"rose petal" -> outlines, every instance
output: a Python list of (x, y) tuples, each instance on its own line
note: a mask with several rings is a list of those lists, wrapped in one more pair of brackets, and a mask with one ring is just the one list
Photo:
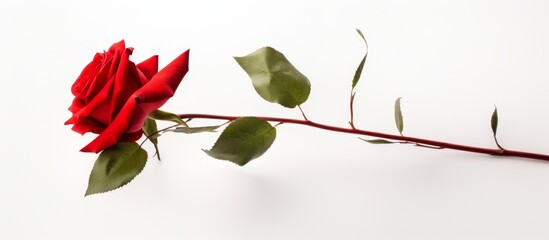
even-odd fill
[(140, 139), (143, 134), (143, 133), (140, 129), (140, 131), (132, 133), (126, 133), (120, 138), (118, 142), (134, 142)]
[(112, 44), (108, 51), (112, 53), (119, 51), (123, 51), (127, 48), (125, 46), (125, 42), (126, 41), (122, 40), (116, 43)]
[[(158, 73), (153, 77), (159, 79), (155, 81), (151, 80), (155, 86), (159, 85), (163, 83), (168, 85), (172, 91), (172, 95), (174, 93), (181, 81), (184, 76), (185, 76), (189, 69), (189, 56), (190, 50), (187, 50), (171, 62), (166, 66)], [(149, 88), (153, 88), (152, 86)]]
[(95, 76), (100, 69), (102, 64), (103, 56), (99, 53), (97, 53), (94, 57), (92, 61), (85, 67), (79, 76), (73, 84), (71, 88), (71, 90), (72, 94), (76, 97), (80, 97), (83, 92), (87, 91), (86, 87), (89, 83), (91, 77)]
[(79, 111), (83, 108), (85, 107), (85, 103), (82, 99), (76, 98), (74, 98), (72, 103), (70, 107), (67, 109), (73, 114)]
[(81, 98), (86, 102), (91, 101), (106, 84), (109, 79), (108, 71), (110, 70), (112, 61), (112, 57), (105, 54), (103, 57), (101, 65), (97, 66), (98, 72), (93, 72), (92, 79), (88, 79)]
[(129, 98), (140, 88), (144, 85), (140, 82), (146, 82), (145, 78), (139, 76), (138, 71), (134, 63), (125, 58), (129, 56), (123, 56), (117, 73), (114, 80), (114, 87), (112, 90), (110, 97), (110, 111), (111, 115), (109, 119), (109, 122), (113, 121), (116, 116), (126, 103)]
[(84, 134), (88, 132), (99, 134), (104, 130), (106, 126), (92, 119), (83, 119), (73, 125), (72, 130), (83, 135)]
[(158, 72), (158, 55), (155, 55), (151, 57), (138, 64), (137, 65), (137, 69), (138, 69), (144, 74), (148, 81), (149, 80)]
[(114, 82), (113, 80), (109, 80), (107, 83), (93, 99), (77, 112), (73, 112), (73, 118), (75, 118), (77, 123), (82, 119), (89, 118), (93, 118), (98, 121), (106, 124), (110, 122), (110, 113), (109, 104), (108, 100), (111, 93), (111, 89), (113, 88)]
[(129, 99), (125, 106), (114, 120), (114, 121), (109, 124), (105, 130), (101, 133), (91, 142), (80, 150), (83, 152), (93, 152), (97, 153), (117, 143), (121, 137), (126, 131), (129, 124), (128, 119), (132, 119), (136, 104), (136, 99)]
[(133, 122), (129, 129), (130, 132), (135, 131), (142, 128), (146, 117), (152, 112), (161, 107), (168, 99), (172, 97), (181, 81), (188, 71), (189, 67), (188, 65), (189, 57), (189, 50), (186, 51), (175, 59), (154, 76), (149, 82), (137, 91), (135, 92), (134, 96), (136, 96), (139, 101), (138, 107), (144, 115), (141, 122)]

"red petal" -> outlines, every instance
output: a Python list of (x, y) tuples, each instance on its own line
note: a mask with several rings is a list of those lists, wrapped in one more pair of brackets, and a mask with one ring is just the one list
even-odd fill
[(138, 64), (137, 63), (137, 68), (144, 74), (148, 81), (149, 80), (158, 72), (158, 55), (155, 55), (151, 57)]
[(79, 111), (83, 108), (85, 107), (85, 103), (82, 99), (76, 98), (74, 98), (72, 103), (70, 107), (67, 109), (73, 114)]
[(98, 66), (97, 71), (93, 72), (93, 75), (90, 75), (90, 79), (87, 80), (87, 84), (84, 89), (86, 93), (83, 93), (81, 97), (86, 103), (93, 99), (101, 90), (107, 83), (110, 78), (108, 72), (111, 67), (112, 57), (105, 53), (102, 60), (103, 62)]
[(93, 62), (88, 63), (79, 76), (73, 84), (71, 88), (72, 94), (76, 97), (80, 97), (81, 94), (85, 91), (87, 91), (86, 87), (87, 88), (91, 77), (94, 77), (100, 69), (103, 61), (103, 55), (99, 53), (97, 53), (94, 57), (92, 61)]
[(132, 132), (142, 128), (147, 115), (161, 107), (170, 97), (172, 97), (181, 81), (188, 71), (189, 52), (188, 50), (182, 54), (170, 63), (159, 72), (143, 87), (135, 92), (134, 96), (139, 100), (138, 105), (140, 111), (143, 115), (141, 121), (136, 121), (130, 126), (129, 131)]
[(109, 80), (107, 83), (94, 98), (78, 111), (73, 113), (73, 118), (80, 119), (91, 117), (104, 124), (108, 124), (110, 122), (110, 118), (109, 114), (110, 112), (108, 99), (110, 98), (111, 90), (113, 87), (113, 80)]
[(119, 141), (120, 142), (134, 142), (140, 139), (143, 134), (143, 133), (140, 129), (140, 131), (132, 133), (127, 133), (122, 136)]
[(72, 130), (83, 135), (84, 134), (88, 132), (99, 134), (105, 129), (105, 125), (97, 122), (92, 119), (83, 119), (85, 120), (81, 120), (73, 125)]
[(189, 69), (189, 49), (175, 59), (154, 76), (151, 82), (156, 78), (157, 79), (155, 85), (165, 84), (172, 90), (172, 93), (174, 93), (182, 79), (185, 76)]
[(134, 63), (128, 60), (126, 55), (121, 60), (118, 71), (114, 80), (114, 87), (112, 90), (110, 97), (110, 116), (109, 121), (112, 121), (127, 102), (130, 97), (139, 89), (143, 86), (143, 82), (145, 81), (144, 77), (140, 77), (137, 69)]
[(125, 46), (125, 42), (126, 41), (122, 40), (116, 43), (112, 44), (108, 51), (113, 53), (117, 51), (124, 51), (126, 49)]
[(114, 121), (109, 124), (108, 127), (91, 142), (88, 145), (81, 149), (82, 152), (93, 152), (97, 153), (117, 143), (128, 128), (129, 122), (133, 117), (136, 106), (136, 99), (130, 99), (123, 108), (114, 120)]

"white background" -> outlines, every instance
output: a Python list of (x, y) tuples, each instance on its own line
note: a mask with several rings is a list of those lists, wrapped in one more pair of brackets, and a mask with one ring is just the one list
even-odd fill
[(13, 1), (0, 3), (0, 95), (2, 150), (0, 165), (0, 239), (549, 239), (549, 163), (515, 158), (502, 158), (449, 150), (436, 150), (398, 145), (369, 145), (355, 136), (284, 124), (278, 127), (278, 137), (270, 150), (262, 157), (243, 167), (210, 158), (200, 150), (212, 146), (218, 134), (188, 135), (166, 134), (160, 140), (163, 162), (150, 158), (143, 172), (127, 186), (110, 193), (84, 197), (88, 176), (97, 155), (78, 152), (94, 135), (81, 136), (62, 124), (71, 115), (67, 109), (71, 102), (70, 86), (95, 53), (122, 39), (135, 49), (131, 59), (137, 63), (154, 54), (160, 55), (161, 67), (187, 49), (191, 49), (190, 71), (176, 94), (162, 109), (180, 113), (210, 113), (236, 115), (261, 115), (300, 118), (300, 112), (263, 101), (254, 91), (248, 78), (231, 57), (250, 53), (260, 47), (270, 45), (283, 52), (312, 82), (312, 93), (303, 108), (311, 120), (344, 127), (348, 119), (348, 96), (352, 77), (365, 49), (354, 28), (362, 29), (369, 42), (370, 52), (356, 98), (356, 124), (358, 128), (394, 133), (393, 104), (396, 97), (402, 97), (406, 135), (484, 147), (494, 147), (489, 121), (495, 104), (500, 112), (499, 140), (506, 148), (549, 154), (549, 115), (547, 111), (549, 79), (549, 2), (541, 0), (503, 1), (476, 0), (454, 1), (281, 1), (98, 1), (82, 3), (74, 1)]

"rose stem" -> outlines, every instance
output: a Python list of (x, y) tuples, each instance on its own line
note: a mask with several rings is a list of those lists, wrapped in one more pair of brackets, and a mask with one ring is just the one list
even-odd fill
[[(517, 157), (549, 161), (549, 155), (540, 154), (520, 151), (484, 148), (462, 145), (413, 137), (402, 136), (364, 130), (353, 128), (345, 128), (321, 124), (309, 120), (305, 120), (271, 117), (256, 116), (254, 117), (268, 121), (303, 125), (318, 128), (330, 131), (354, 134), (365, 135), (373, 137), (388, 139), (427, 145), (440, 148), (452, 149), (462, 151), (494, 155), (500, 156)], [(242, 117), (236, 116), (229, 116), (205, 114), (182, 114), (178, 115), (183, 119), (187, 118), (210, 119), (216, 119), (232, 121)]]

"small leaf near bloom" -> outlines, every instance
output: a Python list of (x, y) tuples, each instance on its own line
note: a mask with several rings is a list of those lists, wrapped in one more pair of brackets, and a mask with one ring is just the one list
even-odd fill
[(161, 160), (158, 145), (158, 139), (159, 135), (156, 122), (154, 119), (148, 118), (147, 118), (144, 124), (143, 129), (144, 134), (146, 135), (148, 139), (153, 145), (155, 149), (158, 160)]
[(86, 196), (97, 193), (107, 192), (116, 189), (125, 185), (131, 181), (143, 170), (147, 160), (147, 152), (136, 143), (132, 142), (120, 142), (103, 151), (102, 151), (95, 163), (90, 175)]
[(189, 127), (185, 121), (183, 120), (177, 115), (173, 113), (164, 111), (159, 109), (157, 109), (149, 114), (149, 118), (151, 118), (157, 120), (169, 121), (180, 124), (187, 128), (189, 128)]

